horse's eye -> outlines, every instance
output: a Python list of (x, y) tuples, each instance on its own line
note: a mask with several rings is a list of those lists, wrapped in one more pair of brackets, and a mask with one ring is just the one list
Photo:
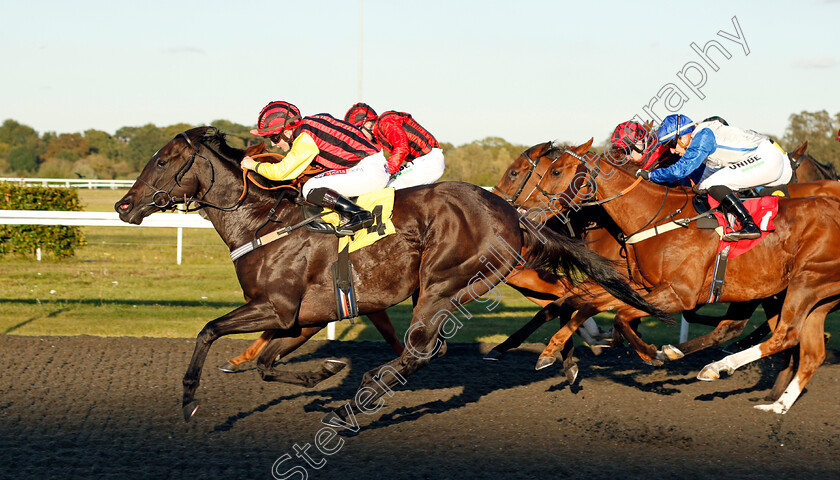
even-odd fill
[(515, 170), (513, 171), (511, 171), (510, 174), (511, 177), (515, 177), (518, 176), (519, 172)]
[(159, 167), (163, 167), (166, 165), (166, 161), (163, 159), (158, 159), (156, 165)]
[(552, 173), (553, 176), (560, 176), (561, 174), (562, 173), (558, 170), (553, 170)]

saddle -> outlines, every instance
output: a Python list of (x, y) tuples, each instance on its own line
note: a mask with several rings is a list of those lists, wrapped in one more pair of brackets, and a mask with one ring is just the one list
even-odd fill
[(304, 226), (310, 232), (318, 234), (332, 234), (339, 237), (339, 249), (338, 258), (331, 267), (338, 319), (341, 320), (358, 316), (357, 297), (354, 284), (354, 270), (350, 257), (351, 252), (370, 245), (396, 231), (391, 219), (394, 197), (394, 189), (388, 188), (351, 198), (356, 204), (372, 212), (374, 223), (368, 228), (354, 232), (338, 230), (342, 220), (336, 212), (328, 211), (319, 206), (306, 202), (301, 203), (301, 210), (304, 221), (310, 220)]

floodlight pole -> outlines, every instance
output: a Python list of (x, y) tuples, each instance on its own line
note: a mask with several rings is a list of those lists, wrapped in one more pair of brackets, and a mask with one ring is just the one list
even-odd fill
[(363, 0), (359, 0), (359, 23), (358, 46), (358, 101), (361, 102), (362, 100), (362, 77), (363, 33)]

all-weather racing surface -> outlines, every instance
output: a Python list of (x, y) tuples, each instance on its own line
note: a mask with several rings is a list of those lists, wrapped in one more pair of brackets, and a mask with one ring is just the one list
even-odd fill
[[(827, 360), (789, 413), (779, 415), (754, 409), (770, 389), (783, 360), (774, 356), (751, 364), (716, 382), (700, 382), (694, 377), (703, 366), (726, 355), (712, 348), (661, 367), (648, 367), (627, 349), (605, 349), (599, 355), (578, 347), (580, 374), (576, 384), (569, 386), (559, 366), (534, 372), (533, 365), (543, 345), (529, 344), (507, 354), (499, 363), (481, 360), (490, 344), (450, 344), (446, 355), (384, 397), (385, 405), (328, 427), (320, 422), (325, 414), (353, 400), (362, 374), (393, 355), (385, 342), (309, 342), (285, 361), (284, 369), (311, 370), (330, 357), (351, 364), (313, 389), (261, 381), (255, 368), (231, 374), (207, 367), (202, 376), (203, 404), (189, 424), (184, 422), (180, 407), (181, 376), (193, 350), (194, 339), (0, 336), (0, 349), (6, 364), (0, 371), (0, 478), (96, 478), (353, 479), (374, 478), (407, 479), (644, 478), (672, 476), (683, 478), (839, 478), (840, 467), (840, 351), (829, 351)], [(221, 339), (212, 348), (207, 361), (218, 365), (247, 346), (248, 340)]]

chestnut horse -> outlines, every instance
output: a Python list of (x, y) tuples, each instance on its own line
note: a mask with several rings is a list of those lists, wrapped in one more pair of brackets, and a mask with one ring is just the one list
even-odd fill
[[(442, 348), (461, 323), (453, 312), (467, 313), (461, 307), (474, 299), (486, 300), (489, 292), (519, 265), (535, 266), (560, 275), (576, 267), (622, 300), (660, 316), (666, 315), (639, 297), (609, 263), (577, 241), (544, 230), (539, 237), (521, 225), (518, 213), (500, 198), (473, 185), (456, 182), (446, 182), (396, 191), (392, 218), (396, 232), (350, 255), (355, 268), (359, 313), (379, 312), (412, 296), (416, 298), (411, 324), (405, 336), (406, 350), (397, 358), (365, 374), (354, 402), (327, 414), (326, 421), (368, 408), (399, 383), (443, 353)], [(245, 153), (228, 145), (219, 131), (211, 127), (198, 127), (179, 134), (154, 155), (126, 195), (114, 205), (122, 220), (139, 225), (146, 216), (182, 203), (200, 205), (231, 252), (249, 244), (259, 247), (233, 261), (247, 304), (206, 324), (197, 337), (195, 349), (183, 381), (182, 413), (187, 422), (199, 408), (195, 395), (205, 360), (212, 343), (223, 335), (274, 330), (274, 336), (260, 355), (258, 368), (263, 380), (273, 381), (274, 363), (283, 337), (299, 337), (302, 328), (320, 326), (337, 319), (334, 303), (325, 300), (334, 292), (330, 265), (338, 258), (336, 237), (313, 234), (301, 229), (300, 192), (291, 188), (272, 192), (244, 187), (239, 199), (235, 197), (244, 174), (238, 165)], [(281, 241), (261, 244), (255, 240), (268, 222), (286, 227), (265, 234)]]
[[(825, 357), (824, 318), (840, 301), (840, 218), (837, 213), (840, 202), (836, 197), (820, 197), (780, 199), (778, 215), (773, 219), (777, 229), (751, 250), (729, 261), (721, 302), (745, 302), (769, 297), (786, 291), (777, 326), (769, 340), (706, 366), (697, 377), (703, 380), (718, 379), (721, 371), (731, 372), (747, 363), (799, 345), (799, 363), (796, 374), (776, 402), (756, 407), (782, 414), (789, 409)], [(650, 293), (644, 297), (671, 312), (690, 310), (707, 301), (715, 255), (721, 238), (714, 231), (699, 229), (689, 220), (694, 193), (686, 187), (671, 188), (637, 180), (633, 175), (617, 167), (614, 159), (589, 153), (590, 143), (560, 150), (536, 187), (563, 209), (592, 200), (601, 205), (625, 237), (673, 221), (685, 221), (685, 227), (659, 234), (637, 243), (626, 245), (628, 257), (634, 260), (633, 278), (639, 283), (650, 286)], [(642, 357), (656, 355), (656, 348), (643, 342), (629, 326), (629, 322), (643, 316), (633, 308), (621, 307), (616, 314), (615, 326)], [(537, 200), (523, 202), (524, 207), (539, 205)]]
[[(538, 184), (560, 151), (551, 141), (527, 149), (508, 168), (493, 190), (524, 212), (521, 203), (534, 204), (528, 200), (538, 199), (542, 204), (544, 211), (549, 217), (558, 212), (549, 205), (545, 190), (541, 193)], [(725, 342), (740, 334), (757, 306), (763, 303), (771, 324), (776, 325), (773, 316), (782, 303), (772, 298), (762, 302), (753, 301), (746, 304), (732, 304), (724, 318), (707, 317), (691, 311), (683, 312), (688, 321), (716, 327), (712, 332), (673, 347), (669, 345), (663, 348), (668, 353), (657, 352), (658, 361), (677, 358), (703, 348)], [(618, 239), (622, 233), (600, 206), (586, 206), (562, 212), (563, 222), (554, 222), (559, 232), (567, 232), (584, 238), (595, 251), (609, 259), (626, 264), (629, 271), (633, 269), (633, 260), (625, 255), (623, 243)], [(840, 198), (840, 181), (792, 184), (787, 187), (792, 197), (826, 195)], [(548, 315), (540, 315), (490, 352), (486, 358), (496, 359), (509, 349), (517, 347), (544, 322), (552, 318)], [(558, 336), (545, 348), (537, 367), (542, 368), (553, 362), (555, 350), (566, 341), (564, 336)], [(808, 142), (803, 142), (789, 156), (800, 161), (793, 162), (794, 168), (803, 163), (808, 163), (805, 152)], [(766, 324), (748, 338), (760, 338), (770, 332)], [(635, 167), (628, 165), (619, 165), (629, 171), (635, 171)], [(660, 363), (648, 358), (648, 363)]]

